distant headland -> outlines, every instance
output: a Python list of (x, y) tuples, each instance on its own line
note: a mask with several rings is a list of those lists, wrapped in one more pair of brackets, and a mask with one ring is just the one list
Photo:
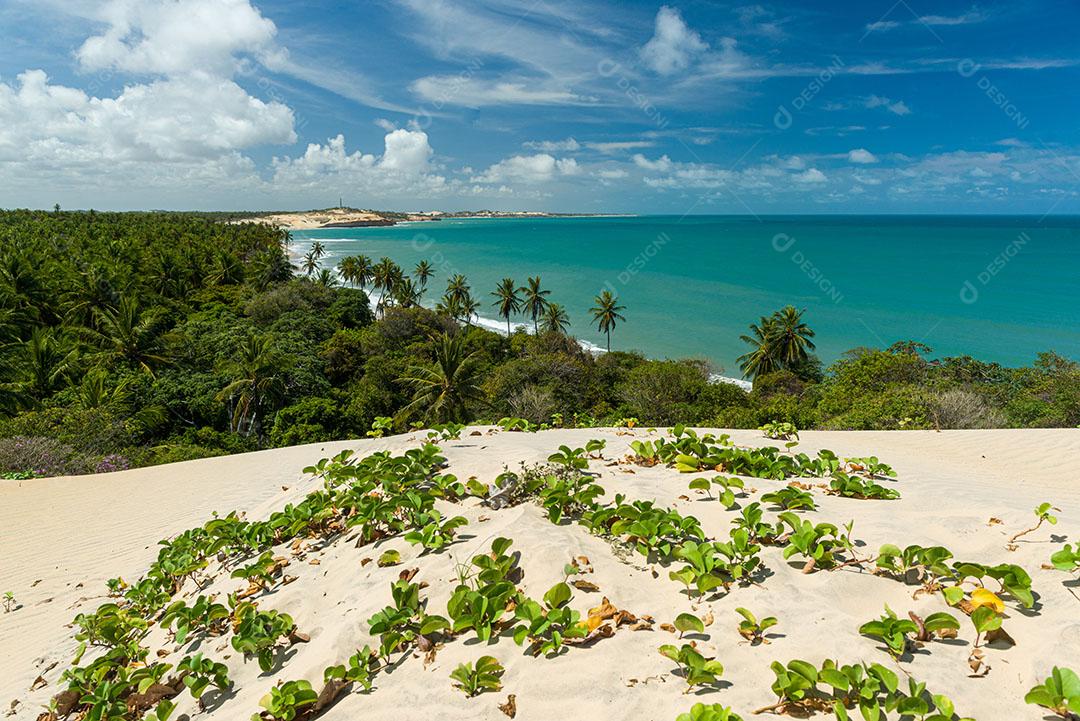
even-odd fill
[(390, 226), (408, 222), (434, 222), (446, 219), (591, 217), (632, 217), (625, 214), (593, 213), (557, 213), (538, 211), (471, 210), (467, 211), (419, 211), (413, 212), (383, 211), (345, 207), (300, 211), (278, 211), (259, 213), (232, 213), (228, 222), (236, 223), (247, 222), (267, 223), (291, 230), (308, 230), (324, 228), (344, 228)]

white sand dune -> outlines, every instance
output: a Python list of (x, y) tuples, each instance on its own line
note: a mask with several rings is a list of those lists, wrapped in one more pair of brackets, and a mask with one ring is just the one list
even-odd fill
[[(558, 580), (573, 555), (589, 557), (600, 593), (576, 592), (572, 605), (583, 612), (606, 596), (618, 607), (668, 623), (684, 611), (715, 619), (697, 642), (725, 665), (722, 689), (689, 695), (658, 647), (676, 638), (664, 630), (620, 631), (588, 648), (572, 648), (555, 659), (529, 657), (506, 636), (488, 645), (465, 639), (450, 640), (429, 665), (413, 657), (378, 677), (371, 693), (351, 693), (320, 717), (330, 719), (504, 719), (497, 707), (512, 692), (522, 721), (567, 718), (672, 721), (696, 701), (726, 704), (744, 716), (773, 702), (771, 662), (801, 658), (816, 664), (827, 658), (897, 665), (857, 627), (881, 614), (885, 603), (902, 615), (947, 610), (939, 594), (912, 599), (913, 587), (854, 569), (804, 574), (769, 547), (762, 554), (770, 575), (759, 585), (739, 588), (712, 603), (689, 600), (664, 569), (637, 556), (622, 559), (608, 542), (574, 523), (556, 526), (532, 504), (494, 511), (470, 499), (452, 510), (469, 520), (450, 549), (425, 556), (398, 537), (368, 549), (341, 542), (310, 552), (320, 565), (295, 560), (286, 571), (299, 579), (268, 593), (260, 605), (289, 613), (312, 641), (291, 647), (282, 666), (264, 675), (219, 638), (203, 641), (201, 651), (228, 664), (235, 689), (208, 712), (199, 712), (185, 692), (173, 718), (248, 719), (276, 680), (305, 678), (320, 688), (323, 670), (371, 641), (366, 620), (390, 601), (389, 586), (402, 568), (419, 568), (432, 613), (443, 614), (456, 577), (454, 564), (484, 550), (499, 534), (513, 539), (524, 569), (522, 588), (536, 599)], [(799, 449), (809, 453), (827, 447), (841, 456), (876, 455), (897, 469), (899, 501), (858, 501), (813, 492), (820, 508), (804, 515), (813, 521), (854, 522), (854, 534), (871, 554), (883, 543), (945, 545), (961, 560), (1020, 564), (1032, 575), (1036, 609), (1022, 613), (1010, 608), (1005, 627), (1018, 644), (1010, 649), (986, 648), (989, 676), (971, 679), (966, 661), (975, 634), (964, 615), (958, 643), (934, 643), (900, 666), (938, 693), (950, 694), (961, 717), (1036, 721), (1045, 715), (1022, 698), (1055, 664), (1080, 669), (1080, 592), (1067, 574), (1043, 568), (1052, 552), (1080, 537), (1080, 430), (1004, 430), (935, 432), (805, 432)], [(36, 718), (53, 693), (76, 648), (69, 625), (76, 612), (91, 611), (104, 601), (106, 578), (138, 579), (157, 555), (157, 541), (236, 509), (259, 519), (321, 486), (301, 473), (303, 467), (348, 447), (360, 454), (417, 447), (423, 437), (413, 434), (384, 439), (319, 444), (86, 477), (0, 482), (0, 593), (13, 592), (20, 607), (0, 616), (0, 714), (15, 700), (13, 718)], [(648, 437), (647, 431), (556, 430), (532, 434), (497, 432), (443, 443), (452, 474), (490, 483), (506, 466), (541, 462), (561, 444), (582, 447), (589, 438), (606, 438), (605, 458), (626, 455), (629, 441)], [(691, 476), (665, 467), (613, 466), (594, 460), (590, 467), (610, 499), (617, 493), (658, 502), (699, 518), (709, 536), (725, 536), (735, 513), (686, 489)], [(468, 699), (450, 684), (449, 674), (458, 663), (494, 654), (506, 667), (502, 691)], [(736, 605), (780, 619), (771, 645), (749, 646), (737, 635)], [(1032, 508), (1046, 500), (1061, 508), (1059, 524), (1026, 536), (1015, 551), (1006, 550), (1007, 537), (1033, 524)], [(391, 547), (400, 551), (405, 564), (387, 569), (360, 562)], [(157, 629), (149, 638), (152, 648), (165, 647), (173, 663), (183, 655)], [(732, 432), (740, 445), (775, 445), (754, 431)], [(753, 497), (785, 485), (781, 481), (747, 479)], [(203, 593), (237, 591), (242, 582), (219, 577)], [(40, 673), (48, 685), (29, 690)]]

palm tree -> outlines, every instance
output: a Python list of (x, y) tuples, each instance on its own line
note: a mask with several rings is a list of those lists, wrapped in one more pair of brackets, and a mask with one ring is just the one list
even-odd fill
[(775, 347), (776, 333), (773, 326), (776, 315), (772, 317), (762, 316), (757, 324), (749, 325), (751, 335), (741, 335), (739, 339), (751, 346), (751, 350), (737, 359), (744, 376), (752, 379), (779, 369), (780, 365)]
[(797, 310), (794, 306), (788, 305), (773, 314), (772, 321), (772, 327), (774, 332), (773, 345), (779, 362), (787, 367), (795, 366), (806, 361), (810, 351), (815, 350), (815, 345), (811, 339), (815, 336), (815, 332), (801, 320), (805, 310)]
[(436, 305), (436, 311), (455, 320), (461, 315), (461, 301), (447, 291)]
[(433, 268), (427, 260), (421, 260), (416, 265), (413, 272), (413, 275), (416, 279), (421, 289), (425, 289), (428, 281), (434, 274)]
[(559, 303), (549, 303), (540, 324), (540, 331), (547, 333), (554, 333), (560, 335), (564, 335), (569, 327), (570, 323), (569, 317), (565, 309)]
[(355, 285), (357, 282), (357, 257), (353, 256), (347, 256), (340, 261), (337, 267), (338, 272), (343, 280), (347, 283)]
[(607, 349), (610, 353), (610, 334), (618, 321), (625, 321), (625, 317), (619, 312), (625, 310), (625, 306), (618, 305), (618, 298), (606, 289), (593, 299), (595, 304), (590, 310), (594, 319), (598, 324), (598, 329), (606, 334), (607, 340)]
[(469, 295), (470, 287), (466, 280), (465, 276), (461, 274), (454, 274), (448, 281), (446, 292), (446, 296), (452, 298), (459, 303), (464, 300)]
[(339, 284), (338, 278), (336, 277), (331, 269), (324, 268), (320, 270), (315, 279), (315, 283), (326, 288), (336, 288)]
[(355, 279), (352, 281), (362, 289), (366, 288), (366, 284), (372, 281), (373, 277), (373, 264), (370, 258), (365, 255), (354, 256), (355, 264)]
[(479, 385), (479, 371), (477, 365), (477, 351), (467, 352), (462, 335), (451, 336), (444, 333), (435, 342), (434, 362), (428, 366), (411, 365), (400, 380), (411, 386), (413, 399), (398, 415), (403, 419), (422, 411), (425, 422), (464, 422), (468, 420), (468, 405), (483, 395)]
[(534, 323), (534, 333), (538, 332), (538, 320), (549, 302), (546, 297), (552, 291), (541, 289), (541, 280), (540, 276), (528, 277), (528, 284), (520, 289), (524, 296), (524, 300), (523, 307), (524, 311), (530, 315)]
[(424, 290), (413, 283), (412, 278), (405, 276), (398, 280), (393, 289), (392, 295), (396, 303), (403, 307), (410, 307), (419, 305)]
[(495, 291), (491, 293), (497, 299), (493, 304), (498, 310), (498, 315), (506, 319), (507, 327), (507, 335), (509, 336), (511, 332), (510, 323), (510, 315), (520, 312), (522, 306), (522, 301), (518, 294), (518, 290), (514, 281), (512, 278), (504, 278), (500, 282)]
[(1, 385), (3, 406), (11, 409), (31, 406), (69, 385), (77, 371), (78, 353), (73, 345), (57, 328), (39, 327), (33, 330), (28, 341), (21, 345), (12, 365), (16, 373), (14, 382)]
[(458, 303), (462, 317), (464, 318), (466, 325), (471, 327), (471, 323), (474, 316), (476, 316), (481, 304), (470, 295), (472, 294), (466, 293), (464, 297)]
[(175, 340), (176, 336), (163, 330), (161, 313), (156, 309), (143, 313), (135, 296), (124, 296), (116, 310), (107, 308), (94, 311), (95, 323), (99, 330), (86, 329), (86, 333), (101, 350), (97, 355), (98, 362), (106, 365), (118, 362), (139, 368), (153, 377), (155, 367), (172, 362), (171, 342)]
[(396, 281), (401, 275), (400, 269), (390, 258), (384, 257), (372, 267), (372, 282), (374, 287), (380, 294), (376, 310), (381, 311), (385, 306), (394, 287)]
[(230, 426), (233, 431), (247, 435), (254, 434), (261, 442), (263, 417), (281, 401), (285, 393), (285, 384), (279, 374), (281, 363), (277, 353), (273, 350), (271, 337), (267, 335), (251, 335), (242, 342), (238, 359), (229, 363), (226, 370), (236, 379), (219, 392), (217, 399), (227, 401), (230, 407)]
[(313, 243), (310, 250), (310, 254), (317, 260), (321, 259), (326, 253), (325, 245), (320, 241), (316, 240)]
[(300, 268), (309, 279), (319, 268), (319, 259), (314, 255), (314, 251), (310, 251), (303, 257)]

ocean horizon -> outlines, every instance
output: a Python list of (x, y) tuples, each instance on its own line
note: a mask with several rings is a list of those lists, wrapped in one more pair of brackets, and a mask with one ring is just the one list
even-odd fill
[(424, 302), (434, 304), (452, 273), (465, 274), (479, 303), (482, 323), (506, 328), (493, 309), (491, 293), (500, 278), (509, 276), (522, 285), (528, 276), (540, 275), (552, 301), (563, 304), (571, 317), (571, 334), (600, 348), (605, 342), (588, 313), (594, 296), (606, 288), (619, 296), (627, 318), (612, 334), (612, 350), (635, 350), (657, 358), (699, 357), (710, 360), (719, 375), (739, 377), (737, 358), (747, 348), (739, 339), (750, 323), (786, 304), (806, 309), (805, 319), (816, 331), (817, 353), (827, 365), (857, 346), (885, 347), (898, 340), (913, 340), (932, 346), (936, 357), (964, 355), (1008, 365), (1030, 364), (1039, 352), (1051, 350), (1073, 358), (1080, 356), (1080, 332), (1074, 323), (1080, 292), (1075, 276), (1080, 264), (1080, 217), (1019, 215), (665, 215), (458, 219), (404, 223), (395, 226), (292, 231), (295, 251), (305, 252), (316, 239), (326, 245), (325, 267), (349, 255), (387, 256), (407, 270), (423, 259), (436, 268)]

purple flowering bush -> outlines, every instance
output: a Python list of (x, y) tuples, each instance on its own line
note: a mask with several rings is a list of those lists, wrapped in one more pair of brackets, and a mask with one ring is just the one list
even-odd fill
[(15, 436), (13, 437), (0, 439), (0, 473), (19, 474), (31, 473), (35, 476), (54, 476), (86, 472), (86, 463), (77, 453), (73, 447), (52, 438), (37, 436)]

